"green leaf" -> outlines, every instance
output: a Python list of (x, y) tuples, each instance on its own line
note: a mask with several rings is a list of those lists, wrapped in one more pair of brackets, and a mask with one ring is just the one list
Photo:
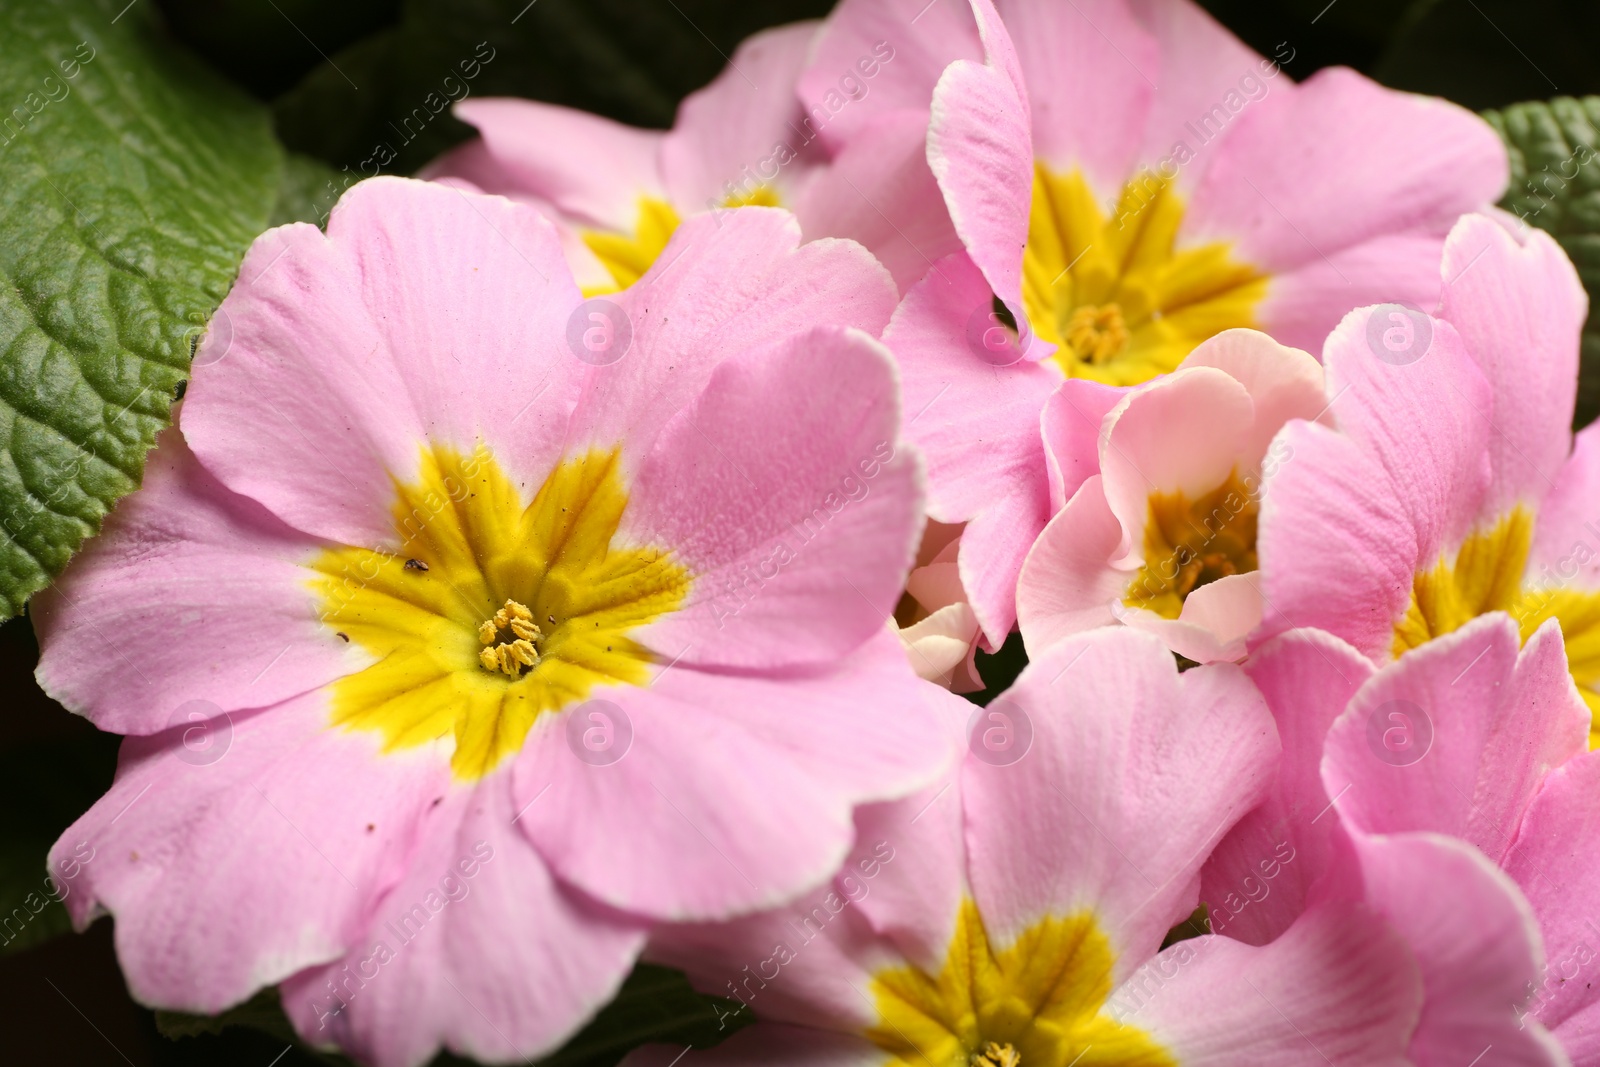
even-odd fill
[(705, 1048), (716, 1044), (754, 1020), (738, 1001), (706, 996), (695, 991), (679, 971), (640, 963), (626, 981), (615, 1000), (599, 1012), (595, 1019), (560, 1051), (540, 1062), (541, 1067), (613, 1067), (629, 1050), (651, 1042)]
[(279, 133), (290, 147), (348, 169), (351, 180), (380, 173), (410, 173), (472, 132), (450, 116), (448, 106), (453, 96), (512, 95), (578, 107), (640, 126), (669, 126), (679, 99), (716, 76), (741, 40), (758, 29), (827, 13), (833, 0), (675, 0), (646, 3), (627, 0), (412, 0), (404, 5), (400, 24), (336, 53), (275, 105)]
[(343, 188), (340, 173), (321, 161), (292, 153), (287, 157), (282, 179), (269, 221), (270, 225), (276, 226), (294, 222), (324, 223)]
[(153, 5), (113, 0), (0, 1), (0, 233), (0, 613), (0, 618), (17, 613), (28, 596), (47, 584), (121, 496), (138, 486), (153, 437), (168, 421), (175, 385), (185, 377), (193, 343), (224, 294), (251, 239), (267, 226), (285, 165), (264, 109), (162, 39), (149, 16)]
[(1485, 111), (1485, 117), (1507, 144), (1511, 167), (1511, 187), (1500, 206), (1553, 235), (1576, 265), (1592, 305), (1582, 338), (1578, 399), (1573, 426), (1583, 427), (1600, 413), (1600, 296), (1600, 208), (1600, 97), (1592, 96), (1581, 99), (1562, 97), (1550, 101), (1517, 104), (1500, 111)]

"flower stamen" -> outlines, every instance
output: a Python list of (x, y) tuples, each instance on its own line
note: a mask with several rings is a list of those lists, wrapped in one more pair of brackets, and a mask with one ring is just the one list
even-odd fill
[(1067, 343), (1081, 361), (1097, 366), (1105, 365), (1122, 352), (1127, 346), (1130, 336), (1120, 306), (1114, 302), (1101, 306), (1088, 305), (1077, 308), (1070, 317), (1065, 330)]
[(970, 1060), (971, 1067), (1019, 1067), (1022, 1059), (1010, 1043), (1002, 1044), (995, 1042), (989, 1042), (982, 1052), (974, 1053)]
[(520, 677), (523, 670), (537, 665), (540, 658), (534, 642), (542, 636), (542, 630), (534, 623), (530, 609), (514, 600), (508, 599), (492, 618), (481, 623), (478, 634), (481, 643), (486, 646), (479, 653), (480, 664), (488, 671), (503, 673), (512, 678)]

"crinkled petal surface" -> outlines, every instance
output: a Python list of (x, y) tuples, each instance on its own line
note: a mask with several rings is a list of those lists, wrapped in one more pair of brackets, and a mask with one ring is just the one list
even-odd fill
[(493, 428), (498, 462), (519, 482), (541, 483), (559, 454), (583, 366), (564, 345), (567, 323), (579, 300), (552, 225), (524, 206), (436, 184), (380, 177), (354, 186), (335, 207), (325, 235), (305, 223), (281, 227), (258, 238), (217, 315), (231, 324), (231, 334), (209, 331), (185, 402), (184, 435), (199, 460), (231, 490), (258, 501), (287, 523), (315, 536), (352, 544), (387, 545), (396, 541), (391, 510), (394, 480), (415, 480), (425, 438), (470, 453)]
[[(639, 914), (678, 921), (719, 918), (775, 905), (827, 880), (845, 856), (852, 835), (851, 810), (860, 803), (906, 795), (935, 778), (953, 756), (924, 693), (943, 693), (915, 677), (895, 636), (880, 628), (870, 642), (831, 671), (775, 678), (716, 675), (682, 667), (665, 670), (648, 688), (596, 690), (623, 710), (632, 725), (632, 748), (615, 763), (595, 767), (578, 761), (562, 730), (547, 731), (529, 743), (516, 766), (516, 797), (524, 805), (549, 792), (520, 819), (522, 830), (562, 877), (609, 904)], [(880, 714), (862, 715), (864, 706), (881, 709)]]
[(644, 942), (643, 926), (586, 901), (560, 885), (518, 831), (508, 768), (480, 780), (470, 789), (439, 790), (437, 802), (429, 801), (417, 827), (408, 868), (370, 909), (346, 956), (296, 975), (281, 988), (284, 1007), (301, 1036), (315, 1045), (336, 1044), (381, 1067), (420, 1067), (442, 1047), (485, 1063), (529, 1059), (557, 1046), (612, 997)]
[(1170, 654), (1154, 638), (1126, 629), (1108, 629), (1063, 641), (1031, 662), (998, 707), (1030, 723), (1033, 744), (1022, 758), (1006, 766), (970, 761), (964, 781), (970, 872), (975, 897), (992, 938), (1004, 944), (1042, 917), (1091, 908), (1114, 949), (1118, 981), (1157, 951), (1168, 929), (1196, 906), (1200, 865), (1229, 827), (1260, 801), (1280, 751), (1270, 715), (1254, 686), (1235, 667), (1207, 667), (1178, 674)]
[(304, 566), (324, 544), (290, 529), (255, 502), (228, 491), (197, 462), (177, 429), (169, 429), (147, 463), (143, 488), (120, 503), (103, 530), (74, 560), (70, 581), (35, 596), (29, 607), (42, 650), (37, 676), (44, 690), (106, 731), (153, 735), (188, 717), (192, 702), (203, 702), (218, 711), (240, 711), (273, 705), (364, 667), (371, 657), (341, 641), (317, 619), (315, 597), (304, 583)]
[(86, 844), (94, 853), (71, 885), (68, 908), (80, 928), (99, 913), (114, 913), (118, 954), (132, 993), (140, 1002), (212, 1015), (306, 967), (338, 958), (364, 927), (371, 903), (397, 875), (430, 799), (445, 790), (449, 776), (448, 755), (433, 747), (381, 757), (375, 735), (328, 730), (326, 697), (316, 692), (279, 706), (125, 742), (117, 780), (110, 792), (64, 833), (53, 853), (58, 863)]
[(684, 607), (637, 632), (639, 639), (684, 665), (766, 668), (830, 662), (854, 649), (881, 628), (899, 598), (915, 553), (920, 509), (920, 473), (914, 452), (899, 443), (895, 365), (883, 347), (860, 332), (814, 329), (784, 340), (771, 350), (740, 353), (717, 366), (699, 397), (666, 426), (640, 472), (630, 504), (629, 530), (636, 543), (675, 545), (677, 557), (697, 578)]

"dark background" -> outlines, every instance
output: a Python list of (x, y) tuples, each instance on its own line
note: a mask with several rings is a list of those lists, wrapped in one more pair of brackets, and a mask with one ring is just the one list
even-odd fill
[[(668, 127), (679, 98), (713, 78), (741, 39), (764, 26), (826, 14), (827, 0), (481, 0), (141, 0), (159, 7), (171, 36), (208, 60), (216, 69), (273, 107), (280, 138), (293, 151), (355, 171), (379, 143), (395, 144), (400, 154), (386, 171), (407, 174), (471, 132), (444, 114), (402, 146), (391, 128), (483, 41), (495, 51), (471, 85), (474, 95), (518, 95), (582, 107), (639, 125)], [(1440, 94), (1479, 110), (1523, 101), (1600, 93), (1600, 5), (1591, 0), (1415, 0), (1208, 0), (1207, 9), (1262, 54), (1294, 49), (1286, 68), (1297, 80), (1326, 65), (1348, 64), (1393, 87)], [(268, 1033), (246, 1028), (173, 1040), (159, 1032), (153, 1013), (131, 1002), (115, 962), (108, 919), (81, 935), (54, 936), (66, 926), (60, 909), (52, 906), (0, 955), (1, 1057), (8, 1063), (86, 1065), (246, 1065), (295, 1067), (322, 1062)], [(43, 885), (43, 854), (55, 837), (106, 788), (114, 765), (116, 742), (48, 700), (31, 680), (37, 651), (26, 617), (0, 625), (0, 871), (19, 871)], [(981, 665), (991, 686), (1004, 686), (1020, 667), (1020, 647), (1014, 643)]]

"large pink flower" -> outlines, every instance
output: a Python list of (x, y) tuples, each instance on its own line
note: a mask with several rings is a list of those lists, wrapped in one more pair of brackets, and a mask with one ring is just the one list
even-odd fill
[(792, 217), (770, 208), (687, 222), (673, 238), (671, 260), (611, 304), (581, 304), (552, 226), (527, 207), (426, 182), (377, 178), (348, 192), (327, 227), (287, 226), (257, 240), (202, 346), (180, 421), (152, 458), (146, 483), (36, 608), (42, 685), (69, 708), (128, 738), (112, 791), (60, 839), (59, 857), (90, 854), (67, 902), (78, 924), (109, 911), (130, 989), (141, 1002), (210, 1014), (277, 982), (299, 1033), (381, 1065), (423, 1064), (443, 1045), (486, 1061), (523, 1058), (553, 1047), (611, 995), (641, 948), (649, 921), (717, 918), (775, 905), (832, 877), (850, 846), (855, 804), (906, 794), (939, 775), (950, 757), (897, 642), (885, 629), (921, 532), (917, 460), (899, 442), (894, 366), (875, 340), (896, 299), (889, 275), (856, 245), (830, 240), (802, 246)]
[[(1427, 1012), (1458, 1009), (1480, 990), (1423, 989), (1423, 963), (1368, 901), (1342, 899), (1308, 910), (1283, 937), (1262, 948), (1207, 934), (1161, 949), (1170, 929), (1190, 916), (1197, 900), (1201, 865), (1219, 837), (1263, 795), (1280, 748), (1260, 695), (1235, 666), (1202, 667), (1179, 675), (1170, 654), (1150, 635), (1110, 629), (1064, 641), (1031, 662), (1008, 695), (975, 716), (970, 754), (950, 780), (906, 800), (859, 809), (857, 850), (831, 888), (793, 906), (716, 927), (661, 928), (651, 954), (685, 968), (701, 989), (742, 1001), (760, 1022), (708, 1052), (661, 1049), (636, 1052), (629, 1065), (709, 1064), (1067, 1067), (1082, 1063), (1199, 1067), (1404, 1067), (1406, 1048)], [(1490, 867), (1465, 846), (1412, 835), (1373, 844), (1356, 870), (1379, 887), (1390, 882), (1396, 895), (1450, 892), (1479, 911), (1474, 917), (1453, 912), (1444, 930), (1472, 943), (1529, 951), (1525, 929), (1479, 934), (1473, 923), (1498, 921), (1514, 901)], [(1292, 866), (1295, 856), (1269, 846), (1259, 859)]]
[(1571, 434), (1580, 338), (1588, 303), (1575, 271), (1554, 240), (1537, 230), (1514, 234), (1490, 216), (1468, 216), (1450, 234), (1442, 267), (1445, 286), (1436, 316), (1394, 304), (1353, 311), (1328, 339), (1324, 351), (1329, 409), (1321, 425), (1292, 421), (1278, 441), (1291, 455), (1267, 489), (1259, 521), (1261, 588), (1267, 604), (1264, 633), (1311, 626), (1336, 634), (1379, 664), (1492, 610), (1511, 612), (1527, 639), (1550, 617), (1560, 621), (1573, 674), (1592, 709), (1600, 706), (1600, 428)]
[(1154, 633), (1176, 652), (1198, 662), (1241, 659), (1263, 613), (1257, 570), (1257, 521), (1262, 496), (1276, 469), (1290, 458), (1274, 437), (1289, 419), (1316, 419), (1326, 411), (1322, 369), (1308, 353), (1279, 345), (1263, 333), (1240, 329), (1218, 334), (1196, 347), (1175, 372), (1127, 392), (1076, 379), (1063, 384), (1046, 404), (1043, 426), (1054, 499), (1066, 498), (1029, 553), (1021, 573), (1016, 599), (1022, 632), (1031, 654), (1072, 633), (1120, 621)]
[[(1038, 433), (1039, 411), (1063, 375), (1127, 386), (1173, 370), (1200, 341), (1230, 327), (1259, 327), (1284, 344), (1315, 352), (1346, 310), (1385, 299), (1434, 306), (1443, 236), (1459, 214), (1492, 204), (1508, 180), (1504, 149), (1487, 124), (1454, 104), (1386, 90), (1348, 69), (1329, 69), (1295, 85), (1276, 63), (1252, 53), (1188, 0), (973, 0), (971, 7), (918, 0), (843, 0), (817, 45), (817, 73), (879, 35), (895, 42), (898, 58), (875, 91), (836, 128), (923, 108), (929, 117), (928, 158), (966, 253), (942, 262), (912, 290), (887, 339), (904, 367), (909, 434), (929, 458), (930, 512), (939, 521), (970, 524), (962, 545), (961, 575), (990, 645), (1001, 641), (1013, 622), (1011, 597), (1023, 556), (1050, 516), (1046, 468)], [(1006, 346), (999, 326), (1007, 316), (1025, 332), (1021, 346)], [(1010, 313), (990, 319), (997, 298)]]
[[(482, 136), (433, 163), (423, 176), (457, 182), (535, 203), (558, 221), (573, 270), (588, 294), (630, 285), (657, 258), (680, 220), (745, 205), (778, 205), (794, 211), (806, 238), (849, 236), (870, 248), (905, 288), (922, 276), (937, 259), (960, 248), (925, 158), (926, 114), (875, 116), (865, 124), (849, 122), (887, 83), (900, 58), (897, 34), (863, 40), (798, 86), (818, 24), (799, 23), (757, 33), (736, 50), (729, 65), (710, 85), (684, 99), (671, 132), (636, 129), (580, 111), (526, 100), (495, 98), (462, 101), (454, 114), (477, 128)], [(847, 126), (857, 134), (848, 141), (823, 135)]]
[[(1444, 834), (1468, 842), (1499, 867), (1520, 890), (1519, 915), (1487, 911), (1465, 883), (1431, 895), (1394, 896), (1382, 905), (1425, 961), (1424, 982), (1432, 989), (1476, 989), (1457, 1011), (1427, 1013), (1411, 1052), (1416, 1063), (1468, 1063), (1480, 1056), (1485, 1064), (1567, 1063), (1593, 1063), (1600, 1054), (1600, 940), (1592, 921), (1600, 882), (1600, 754), (1585, 751), (1589, 715), (1567, 672), (1559, 627), (1547, 621), (1519, 652), (1519, 629), (1503, 612), (1481, 617), (1379, 669), (1349, 644), (1320, 631), (1300, 630), (1277, 637), (1253, 654), (1247, 666), (1277, 718), (1285, 755), (1266, 801), (1233, 829), (1206, 866), (1203, 882), (1214, 928), (1252, 944), (1276, 943), (1307, 909), (1351, 895), (1348, 844), (1379, 834), (1394, 842), (1416, 833)], [(1298, 859), (1270, 877), (1255, 867), (1257, 853), (1283, 842)], [(1537, 925), (1549, 966), (1515, 948), (1514, 928)]]

